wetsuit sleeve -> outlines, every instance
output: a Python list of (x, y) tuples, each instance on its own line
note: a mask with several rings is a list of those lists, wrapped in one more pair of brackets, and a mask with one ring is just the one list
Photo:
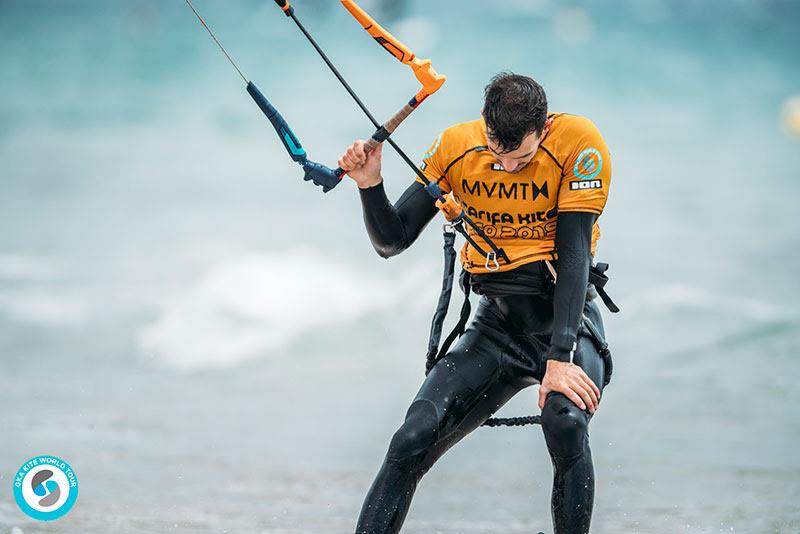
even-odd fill
[(413, 243), (427, 224), (431, 221), (438, 211), (432, 198), (420, 183), (414, 182), (406, 190), (395, 205), (391, 204), (386, 196), (383, 181), (375, 186), (359, 190), (366, 229), (375, 250), (381, 257), (386, 258), (399, 254)]
[(603, 138), (599, 131), (593, 123), (587, 119), (582, 118), (576, 125), (574, 135), (576, 142), (564, 164), (558, 199), (558, 212), (587, 212), (600, 215), (606, 203), (611, 179), (611, 158)]
[(580, 212), (559, 213), (556, 231), (556, 249), (558, 257), (557, 270), (557, 277), (554, 294), (554, 320), (550, 347), (546, 355), (547, 360), (571, 361), (570, 354), (577, 340), (577, 332), (583, 312), (586, 296), (591, 258), (591, 247), (592, 229), (597, 217), (594, 213)]

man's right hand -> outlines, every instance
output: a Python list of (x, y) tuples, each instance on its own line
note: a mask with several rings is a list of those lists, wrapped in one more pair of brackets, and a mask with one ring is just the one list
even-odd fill
[(357, 140), (348, 148), (338, 161), (338, 166), (347, 171), (347, 173), (357, 184), (359, 188), (365, 189), (376, 185), (382, 182), (381, 171), (381, 164), (382, 144), (380, 144), (370, 153), (366, 154), (364, 148), (366, 143), (362, 140)]

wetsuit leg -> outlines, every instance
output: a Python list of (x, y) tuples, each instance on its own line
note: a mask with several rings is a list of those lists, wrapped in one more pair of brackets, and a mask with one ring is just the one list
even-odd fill
[(417, 484), (438, 458), (463, 437), (479, 426), (522, 388), (533, 383), (507, 380), (500, 357), (511, 340), (500, 327), (495, 305), (486, 299), (481, 299), (475, 317), (465, 333), (429, 373), (409, 408), (404, 422), (393, 436), (383, 464), (366, 497), (356, 529), (356, 534), (385, 534), (399, 532), (407, 513)]
[[(589, 532), (594, 496), (594, 473), (588, 434), (588, 427), (591, 415), (578, 407), (561, 393), (549, 393), (542, 414), (542, 427), (554, 469), (554, 477), (552, 497), (552, 514), (555, 534), (584, 534)], [(573, 363), (581, 367), (602, 391), (604, 372), (603, 361), (594, 343), (583, 327), (579, 333)], [(584, 306), (584, 314), (591, 319), (600, 332), (604, 333), (601, 315), (595, 303), (591, 301)]]

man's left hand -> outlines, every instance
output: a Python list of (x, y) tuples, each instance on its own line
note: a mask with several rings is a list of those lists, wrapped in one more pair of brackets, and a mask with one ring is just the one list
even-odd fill
[(548, 360), (545, 374), (539, 389), (539, 406), (542, 410), (549, 392), (561, 392), (583, 410), (588, 409), (590, 413), (594, 413), (598, 406), (601, 393), (599, 389), (589, 377), (582, 368), (570, 362), (564, 362), (556, 360)]

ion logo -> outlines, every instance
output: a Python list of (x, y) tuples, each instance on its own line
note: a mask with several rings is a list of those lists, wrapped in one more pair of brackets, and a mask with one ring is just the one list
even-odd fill
[(21, 510), (32, 518), (44, 521), (54, 520), (66, 514), (74, 505), (78, 495), (78, 480), (72, 468), (65, 462), (58, 457), (44, 455), (32, 458), (20, 467), (14, 478), (14, 497)]
[(586, 180), (578, 182), (574, 181), (570, 183), (570, 190), (576, 190), (593, 189), (602, 188), (601, 180), (596, 179), (594, 180)]

